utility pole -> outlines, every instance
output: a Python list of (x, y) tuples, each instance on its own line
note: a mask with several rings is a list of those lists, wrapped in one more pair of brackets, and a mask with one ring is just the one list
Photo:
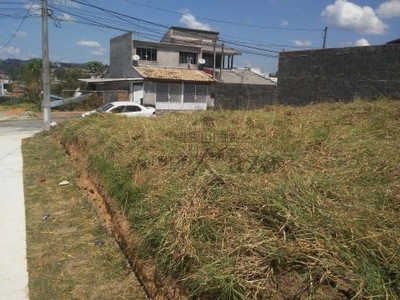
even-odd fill
[(50, 88), (49, 65), (49, 56), (48, 33), (48, 17), (47, 0), (42, 0), (42, 71), (43, 93), (42, 104), (43, 112), (44, 130), (49, 132), (50, 128), (51, 118), (50, 93)]
[(323, 49), (326, 49), (326, 45), (327, 35), (328, 27), (325, 27), (323, 31), (324, 32), (323, 35)]
[(216, 70), (216, 40), (218, 39), (214, 38), (213, 43), (213, 69), (212, 78), (215, 79), (216, 72), (215, 68)]
[(224, 43), (222, 43), (221, 54), (221, 61), (220, 68), (219, 81), (221, 81), (222, 77), (222, 72), (224, 65), (225, 61), (224, 56)]
[(213, 47), (213, 78), (215, 78), (215, 60), (216, 58), (215, 47), (217, 42), (214, 38)]

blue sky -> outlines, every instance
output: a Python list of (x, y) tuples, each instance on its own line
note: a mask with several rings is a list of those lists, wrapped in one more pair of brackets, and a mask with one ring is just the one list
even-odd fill
[[(219, 31), (220, 42), (237, 49), (242, 52), (242, 56), (235, 58), (235, 67), (255, 67), (266, 73), (278, 71), (278, 52), (322, 48), (323, 40), (323, 29), (328, 26), (326, 48), (378, 45), (400, 38), (400, 0), (226, 0), (48, 0), (49, 11), (51, 15), (48, 21), (50, 61), (77, 62), (99, 61), (108, 65), (109, 59), (109, 40), (127, 31), (132, 31), (136, 39), (158, 41), (170, 26), (177, 26)], [(27, 59), (41, 56), (41, 0), (0, 0), (0, 22), (2, 33), (0, 37), (0, 59), (10, 58)]]

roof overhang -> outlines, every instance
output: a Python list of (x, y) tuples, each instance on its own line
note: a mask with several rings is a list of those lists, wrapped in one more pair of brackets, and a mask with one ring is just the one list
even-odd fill
[(121, 82), (128, 82), (139, 83), (143, 82), (143, 78), (139, 78), (135, 77), (136, 78), (94, 78), (80, 79), (77, 80), (88, 83), (99, 84)]
[(165, 67), (134, 67), (144, 78), (146, 80), (169, 82), (194, 82), (206, 84), (209, 84), (216, 81), (208, 74), (200, 70), (194, 69), (175, 68)]

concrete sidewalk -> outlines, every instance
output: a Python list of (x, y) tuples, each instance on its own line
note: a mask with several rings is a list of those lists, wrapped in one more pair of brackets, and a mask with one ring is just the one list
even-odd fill
[(24, 194), (23, 179), (23, 160), (21, 150), (21, 140), (34, 134), (38, 130), (33, 130), (30, 132), (22, 132), (18, 130), (1, 127), (0, 123), (0, 300), (22, 300), (29, 299), (28, 290), (28, 278), (26, 254), (26, 232)]

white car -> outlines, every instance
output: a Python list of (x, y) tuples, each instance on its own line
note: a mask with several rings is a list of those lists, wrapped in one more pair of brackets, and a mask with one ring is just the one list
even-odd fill
[(82, 118), (95, 113), (112, 113), (123, 116), (132, 117), (148, 117), (155, 116), (156, 112), (155, 108), (151, 107), (147, 107), (133, 102), (127, 101), (119, 101), (113, 102), (108, 103), (101, 107), (96, 110), (89, 111), (82, 114)]

